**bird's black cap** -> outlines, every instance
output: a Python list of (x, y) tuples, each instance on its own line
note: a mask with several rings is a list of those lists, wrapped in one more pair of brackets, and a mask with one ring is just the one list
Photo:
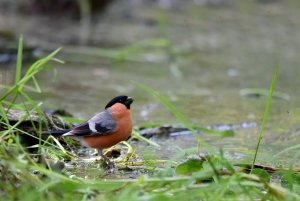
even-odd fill
[(130, 105), (132, 104), (133, 100), (134, 99), (128, 96), (122, 95), (120, 96), (118, 96), (114, 98), (109, 102), (108, 103), (105, 107), (105, 109), (106, 109), (117, 103), (120, 103), (126, 106), (128, 110), (129, 108), (130, 110)]

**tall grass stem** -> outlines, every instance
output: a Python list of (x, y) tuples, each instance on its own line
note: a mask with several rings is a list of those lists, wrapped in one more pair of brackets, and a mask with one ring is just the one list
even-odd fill
[(265, 109), (263, 116), (263, 118), (261, 124), (261, 129), (260, 131), (258, 140), (257, 145), (256, 147), (254, 156), (251, 168), (251, 174), (254, 168), (254, 164), (255, 164), (258, 152), (263, 135), (263, 134), (265, 127), (266, 122), (270, 109), (272, 101), (273, 94), (276, 82), (278, 70), (278, 65), (277, 65), (274, 72), (273, 77), (269, 91), (268, 97)]

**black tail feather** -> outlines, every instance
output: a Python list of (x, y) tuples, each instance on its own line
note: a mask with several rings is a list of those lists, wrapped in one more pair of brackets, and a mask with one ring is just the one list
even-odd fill
[(42, 131), (42, 135), (47, 136), (47, 135), (60, 136), (70, 131), (72, 129), (67, 129), (63, 130), (58, 130), (46, 131)]

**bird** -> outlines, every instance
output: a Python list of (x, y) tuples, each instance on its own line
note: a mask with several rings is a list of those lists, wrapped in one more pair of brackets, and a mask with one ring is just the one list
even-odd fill
[(75, 126), (72, 128), (64, 130), (58, 130), (46, 131), (42, 132), (42, 135), (47, 135), (67, 137), (71, 137), (80, 141), (82, 145), (99, 150), (98, 151), (98, 154), (110, 168), (114, 168), (114, 164), (103, 154), (102, 150), (118, 144), (119, 142), (128, 140), (131, 136), (133, 125), (130, 108), (134, 100), (130, 97), (125, 95), (120, 95), (110, 100), (106, 105), (103, 111), (97, 114), (88, 120)]

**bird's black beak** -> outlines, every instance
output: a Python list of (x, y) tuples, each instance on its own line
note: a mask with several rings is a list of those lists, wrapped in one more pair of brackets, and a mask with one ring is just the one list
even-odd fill
[(130, 109), (130, 105), (133, 103), (134, 99), (130, 97), (129, 96), (125, 102), (126, 107), (129, 109)]

